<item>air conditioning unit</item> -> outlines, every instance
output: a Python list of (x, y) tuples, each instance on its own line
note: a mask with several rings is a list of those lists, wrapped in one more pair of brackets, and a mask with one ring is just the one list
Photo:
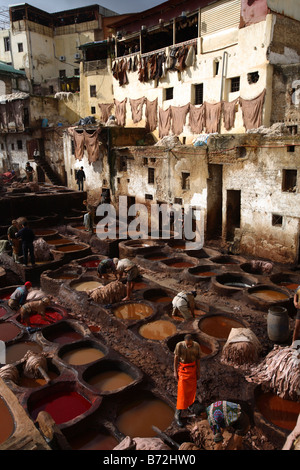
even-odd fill
[(81, 54), (79, 53), (75, 53), (74, 56), (75, 59), (80, 59), (81, 58)]
[(61, 61), (65, 61), (66, 59), (66, 57), (64, 56), (60, 56), (59, 59)]

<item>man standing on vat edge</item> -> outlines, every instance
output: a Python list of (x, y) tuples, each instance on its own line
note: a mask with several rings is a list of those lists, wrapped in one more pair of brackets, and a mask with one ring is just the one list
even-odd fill
[(191, 334), (186, 334), (183, 341), (177, 343), (174, 353), (174, 378), (178, 381), (177, 402), (175, 416), (176, 423), (179, 427), (183, 426), (181, 419), (182, 410), (185, 410), (191, 407), (195, 401), (197, 386), (197, 381), (200, 377), (200, 358), (201, 354), (200, 350), (200, 346), (197, 342), (193, 341)]

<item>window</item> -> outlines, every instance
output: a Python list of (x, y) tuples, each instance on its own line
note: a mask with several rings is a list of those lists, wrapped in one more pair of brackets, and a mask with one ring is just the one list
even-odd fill
[(288, 145), (287, 148), (287, 152), (295, 152), (295, 146), (293, 145)]
[(194, 85), (194, 89), (195, 97), (194, 99), (195, 103), (193, 104), (198, 105), (203, 104), (203, 84), (196, 84), (198, 85)]
[(54, 89), (53, 85), (50, 85), (49, 88), (49, 93), (50, 95), (54, 94)]
[(4, 48), (5, 52), (11, 51), (10, 50), (10, 39), (9, 37), (5, 37), (4, 40)]
[(187, 190), (191, 189), (190, 188), (190, 173), (184, 173), (183, 171), (182, 176), (182, 189)]
[(231, 93), (236, 92), (240, 90), (240, 77), (235, 77), (231, 78)]
[(126, 156), (121, 156), (119, 159), (119, 171), (127, 171), (127, 160)]
[(80, 75), (80, 71), (79, 68), (75, 68), (74, 71), (74, 75), (76, 76)]
[(96, 86), (94, 85), (90, 85), (90, 97), (95, 97), (97, 96), (96, 91)]
[(75, 144), (73, 139), (71, 139), (71, 152), (73, 156), (75, 153)]
[(283, 170), (282, 179), (282, 191), (285, 192), (296, 192), (297, 180), (297, 170), (291, 169), (285, 169)]
[(153, 196), (150, 194), (145, 194), (145, 200), (153, 200)]
[(214, 60), (214, 76), (217, 76), (219, 74), (219, 70), (220, 62), (218, 60)]
[(21, 52), (23, 52), (23, 43), (18, 43), (18, 50), (19, 54)]
[(173, 98), (173, 89), (174, 91), (173, 87), (169, 87), (171, 88), (166, 88), (165, 91), (165, 100), (172, 100)]
[(259, 73), (257, 70), (256, 72), (248, 73), (247, 76), (248, 83), (251, 84), (257, 83), (259, 79)]
[(175, 198), (174, 201), (175, 205), (176, 204), (182, 205), (182, 199), (180, 198)]
[(59, 76), (60, 78), (64, 78), (66, 75), (66, 70), (62, 69), (60, 70), (59, 71)]
[(272, 226), (282, 226), (283, 221), (283, 217), (281, 215), (277, 214), (272, 214)]
[(148, 165), (148, 158), (144, 157), (143, 160), (143, 165), (146, 166)]
[(14, 143), (11, 144), (11, 149), (14, 150), (15, 146), (14, 148)]
[(17, 140), (17, 146), (18, 150), (22, 150), (23, 149), (23, 145), (22, 140)]
[(96, 109), (93, 105), (91, 108), (91, 114), (96, 114)]
[(155, 169), (153, 168), (148, 168), (148, 184), (154, 184), (155, 178)]

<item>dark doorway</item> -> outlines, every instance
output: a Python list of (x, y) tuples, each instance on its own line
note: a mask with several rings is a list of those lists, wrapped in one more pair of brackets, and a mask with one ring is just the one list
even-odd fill
[(36, 168), (37, 172), (37, 179), (39, 183), (44, 183), (45, 181), (45, 174), (42, 168), (41, 168), (38, 164)]
[(214, 164), (209, 164), (208, 167), (209, 177), (207, 181), (207, 216), (206, 239), (216, 239), (222, 236), (222, 190), (223, 169), (222, 165)]
[(235, 229), (240, 227), (240, 220), (241, 190), (227, 190), (227, 198), (226, 221), (226, 241), (233, 241), (235, 233)]

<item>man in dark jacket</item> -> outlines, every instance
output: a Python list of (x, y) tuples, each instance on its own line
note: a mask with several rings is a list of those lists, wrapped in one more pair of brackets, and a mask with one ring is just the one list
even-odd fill
[(80, 169), (81, 170), (78, 170), (76, 174), (76, 178), (78, 186), (78, 190), (82, 190), (83, 192), (83, 183), (86, 178), (85, 175), (85, 173), (82, 166)]
[(35, 238), (34, 232), (29, 228), (27, 223), (26, 221), (22, 223), (22, 227), (16, 235), (16, 238), (21, 238), (22, 242), (22, 249), (24, 260), (24, 265), (27, 266), (28, 262), (28, 250), (30, 254), (31, 263), (34, 268), (35, 264), (35, 259), (33, 242)]

